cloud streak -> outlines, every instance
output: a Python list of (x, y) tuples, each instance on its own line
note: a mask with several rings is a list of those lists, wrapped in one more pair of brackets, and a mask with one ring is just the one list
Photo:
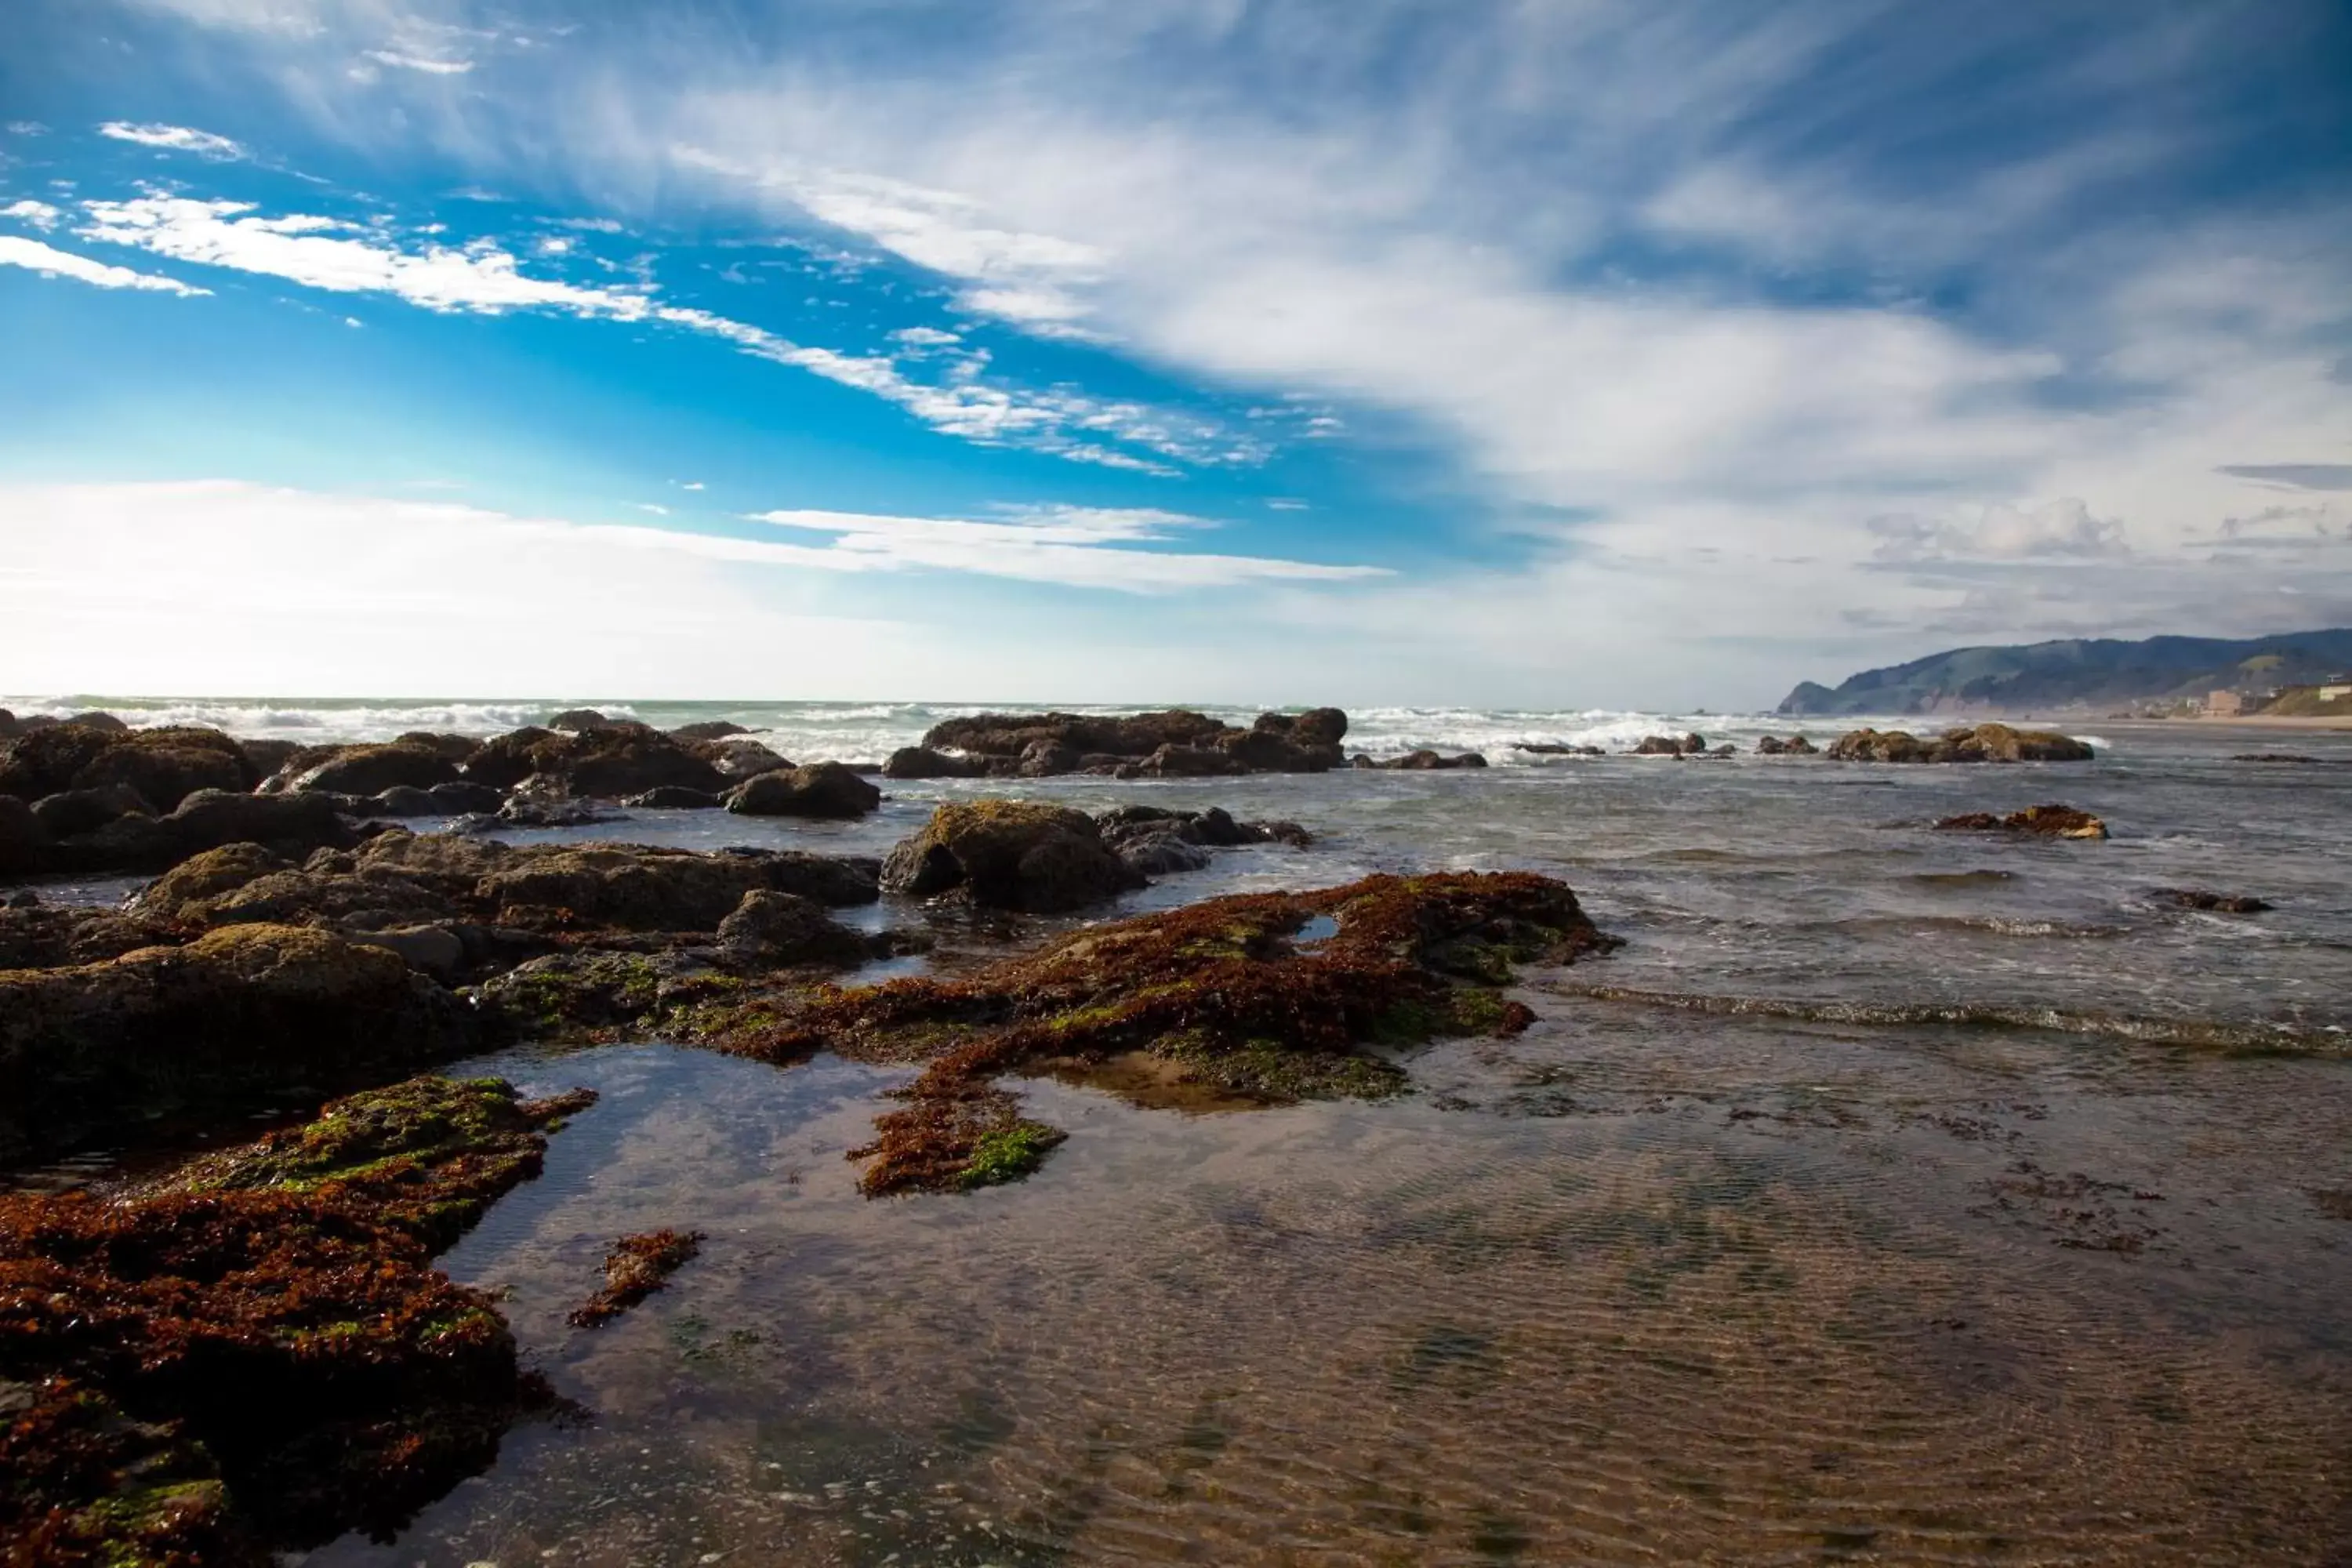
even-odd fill
[(0, 265), (24, 268), (48, 276), (66, 278), (100, 288), (164, 292), (184, 297), (203, 296), (210, 292), (165, 276), (138, 272), (18, 237), (0, 236)]
[(99, 127), (100, 133), (108, 138), (157, 149), (189, 153), (205, 159), (221, 162), (244, 160), (249, 156), (244, 146), (229, 138), (195, 129), (162, 124), (138, 124), (121, 121), (108, 121)]

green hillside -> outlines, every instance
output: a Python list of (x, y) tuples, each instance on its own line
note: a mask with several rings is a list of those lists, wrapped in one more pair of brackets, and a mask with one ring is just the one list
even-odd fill
[(2338, 628), (2238, 640), (2169, 636), (2139, 640), (2073, 639), (2035, 644), (1960, 648), (1853, 676), (1832, 689), (1811, 681), (1801, 683), (1778, 708), (1786, 715), (1911, 714), (1969, 710), (2011, 710), (2101, 706), (2203, 696), (2216, 689), (2252, 692), (2319, 681), (2352, 668), (2352, 629)]

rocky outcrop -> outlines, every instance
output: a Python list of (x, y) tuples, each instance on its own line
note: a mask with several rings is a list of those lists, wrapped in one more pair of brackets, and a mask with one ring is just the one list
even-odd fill
[(191, 795), (166, 816), (127, 813), (82, 834), (51, 836), (33, 809), (13, 800), (0, 809), (0, 869), (15, 874), (71, 873), (94, 874), (163, 870), (191, 855), (226, 844), (253, 841), (297, 858), (319, 847), (351, 846), (362, 836), (360, 828), (337, 813), (337, 797), (314, 795), (260, 795), (206, 790)]
[(1096, 716), (1053, 712), (1024, 715), (985, 714), (948, 721), (927, 731), (920, 747), (908, 749), (892, 762), (903, 769), (935, 768), (940, 753), (957, 753), (969, 773), (900, 772), (890, 776), (1043, 776), (1082, 772), (1132, 777), (1191, 777), (1260, 772), (1320, 772), (1345, 763), (1338, 742), (1347, 731), (1347, 717), (1336, 709), (1318, 709), (1297, 715), (1265, 713), (1249, 729), (1239, 729), (1197, 712), (1179, 710), (1119, 716)]
[(421, 790), (458, 781), (457, 763), (434, 746), (402, 742), (355, 746), (343, 749), (331, 758), (306, 768), (288, 783), (290, 789), (365, 796), (372, 796), (400, 786)]
[(135, 790), (152, 812), (168, 812), (200, 789), (243, 791), (252, 788), (259, 778), (237, 742), (219, 731), (194, 727), (174, 727), (139, 731), (71, 721), (27, 731), (0, 744), (0, 791), (29, 801), (63, 793), (120, 785)]
[(229, 1112), (288, 1089), (383, 1081), (461, 1053), (475, 1038), (463, 1005), (391, 953), (316, 929), (252, 923), (213, 931), (186, 946), (142, 948), (105, 963), (0, 973), (0, 1163), (63, 1149), (112, 1128), (170, 1114)]
[(881, 771), (884, 777), (895, 780), (981, 777), (986, 772), (985, 763), (943, 752), (925, 746), (913, 746), (898, 749), (887, 759)]
[(1693, 732), (1679, 738), (1655, 735), (1645, 737), (1633, 748), (1631, 754), (1637, 755), (1688, 756), (1706, 753), (1707, 746), (1703, 735)]
[(1868, 729), (1849, 732), (1832, 743), (1825, 755), (1833, 760), (1911, 763), (1942, 763), (2092, 761), (2095, 753), (2089, 745), (2057, 732), (2020, 731), (2002, 723), (1987, 723), (1966, 729), (1953, 729), (1927, 740), (1900, 731), (1882, 732)]
[(783, 761), (754, 742), (681, 739), (640, 723), (590, 723), (572, 732), (527, 727), (480, 743), (461, 765), (467, 780), (511, 790), (533, 776), (557, 784), (573, 796), (615, 800), (667, 786), (718, 794), (753, 763), (772, 768)]
[(66, 905), (49, 906), (36, 901), (0, 907), (0, 971), (54, 968), (104, 962), (142, 948), (175, 943), (183, 933), (169, 925), (113, 909)]
[(1496, 994), (1521, 963), (1562, 963), (1611, 947), (1561, 883), (1521, 873), (1379, 877), (1316, 893), (1233, 896), (1073, 932), (1032, 953), (951, 977), (905, 979), (887, 986), (804, 994), (771, 1024), (735, 1035), (728, 1048), (785, 1061), (826, 1049), (866, 1060), (929, 1060), (927, 1070), (900, 1094), (906, 1105), (877, 1119), (877, 1139), (851, 1156), (868, 1162), (861, 1184), (869, 1194), (961, 1189), (1019, 1177), (1036, 1167), (1061, 1135), (1022, 1117), (1001, 1076), (1049, 1068), (1083, 1071), (1140, 1058), (1164, 1083), (1265, 1101), (1391, 1094), (1404, 1083), (1402, 1069), (1364, 1047), (1416, 1044), (1434, 1036), (1517, 1032), (1534, 1016)]
[(682, 809), (719, 809), (724, 805), (723, 797), (710, 792), (677, 786), (664, 786), (623, 799), (621, 804), (634, 809), (672, 810)]
[(747, 892), (732, 912), (719, 923), (716, 941), (725, 961), (739, 968), (763, 969), (814, 963), (835, 964), (858, 963), (877, 953), (877, 939), (835, 922), (816, 901), (799, 895), (762, 889)]
[(748, 816), (783, 816), (832, 819), (853, 819), (866, 815), (880, 805), (881, 794), (877, 788), (840, 763), (826, 763), (761, 773), (736, 786), (723, 797), (728, 811)]
[(1105, 843), (1093, 819), (1077, 811), (1037, 803), (991, 799), (940, 805), (922, 831), (898, 844), (883, 864), (882, 885), (888, 890), (919, 898), (951, 893), (980, 905), (1038, 914), (1076, 910), (1143, 886), (1145, 879)]
[(552, 730), (575, 732), (611, 727), (614, 722), (601, 711), (592, 709), (574, 709), (560, 712), (549, 720), (546, 727)]
[(1815, 755), (1819, 750), (1810, 739), (1802, 734), (1795, 734), (1784, 741), (1770, 735), (1760, 737), (1754, 747), (1759, 755)]
[(2106, 839), (2109, 836), (2105, 824), (2095, 815), (2060, 804), (2043, 804), (1999, 816), (1990, 813), (1972, 813), (1942, 819), (1934, 826), (1942, 831), (2000, 832), (2074, 839)]
[(1208, 848), (1278, 842), (1302, 847), (1312, 844), (1312, 836), (1299, 825), (1286, 821), (1238, 823), (1221, 807), (1194, 812), (1131, 805), (1108, 811), (1095, 818), (1100, 837), (1135, 871), (1148, 877), (1202, 868), (1209, 863)]
[(746, 726), (726, 721), (708, 721), (679, 726), (668, 731), (673, 738), (685, 741), (715, 742), (752, 733)]

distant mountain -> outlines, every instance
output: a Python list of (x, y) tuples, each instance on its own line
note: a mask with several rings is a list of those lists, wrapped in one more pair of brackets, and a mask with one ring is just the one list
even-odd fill
[(2352, 629), (2338, 628), (2241, 640), (2165, 636), (2137, 641), (2105, 639), (2053, 641), (2030, 645), (1961, 648), (1853, 676), (1833, 689), (1811, 681), (1801, 683), (1778, 708), (1783, 715), (1894, 714), (2036, 710), (2202, 697), (2215, 689), (2254, 691), (2317, 681), (2352, 668)]

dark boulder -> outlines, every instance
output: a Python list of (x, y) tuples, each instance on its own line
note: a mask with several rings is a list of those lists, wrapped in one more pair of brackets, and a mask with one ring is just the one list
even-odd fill
[(1349, 719), (1341, 710), (1322, 707), (1294, 715), (1272, 712), (1261, 713), (1255, 721), (1253, 729), (1260, 732), (1276, 734), (1303, 747), (1337, 745), (1344, 739), (1349, 728)]
[(745, 726), (726, 721), (709, 721), (691, 723), (675, 728), (667, 732), (674, 738), (683, 741), (716, 742), (753, 732)]
[(18, 734), (0, 744), (0, 794), (16, 795), (28, 802), (76, 787), (76, 777), (121, 742), (121, 737), (116, 732), (80, 724), (60, 723), (22, 729)]
[(1037, 803), (991, 799), (940, 805), (922, 831), (897, 845), (884, 864), (881, 882), (888, 890), (920, 897), (954, 892), (983, 906), (1044, 913), (1079, 909), (1145, 885), (1143, 876), (1130, 868), (1103, 841), (1093, 820), (1080, 812)]
[(941, 778), (966, 778), (979, 776), (985, 771), (982, 765), (926, 747), (903, 747), (890, 754), (881, 770), (884, 777), (895, 780), (918, 780)]
[(229, 1110), (299, 1086), (316, 1090), (394, 1078), (462, 1053), (475, 1039), (463, 1005), (394, 955), (318, 930), (246, 924), (215, 931), (183, 948), (150, 947), (97, 964), (0, 973), (0, 1161), (68, 1147), (104, 1130), (176, 1111)]
[(428, 790), (406, 785), (397, 785), (361, 803), (360, 814), (376, 817), (402, 818), (447, 815), (447, 810)]
[(278, 773), (301, 748), (297, 742), (280, 739), (244, 739), (236, 742), (256, 778), (267, 780)]
[(1419, 749), (1396, 758), (1379, 761), (1360, 752), (1351, 759), (1351, 765), (1357, 768), (1390, 771), (1449, 771), (1460, 769), (1483, 769), (1489, 765), (1483, 754), (1469, 752), (1450, 757), (1430, 749)]
[(807, 963), (858, 963), (875, 952), (875, 940), (832, 920), (819, 903), (799, 895), (764, 889), (747, 892), (734, 910), (718, 924), (717, 938), (723, 958), (738, 967), (769, 968)]
[(1158, 748), (1139, 761), (1121, 765), (1117, 776), (1160, 778), (1228, 776), (1246, 773), (1247, 766), (1224, 751), (1213, 747), (1169, 744)]
[(631, 808), (668, 810), (677, 809), (717, 809), (724, 804), (720, 795), (712, 792), (667, 784), (624, 799), (621, 804)]
[(724, 796), (728, 811), (742, 815), (848, 819), (865, 816), (880, 805), (881, 791), (841, 763), (830, 762), (759, 774), (734, 788)]
[(0, 971), (53, 968), (104, 962), (142, 948), (177, 943), (184, 933), (170, 926), (136, 914), (111, 909), (68, 905), (43, 905), (37, 900), (29, 904), (0, 906)]
[(1682, 741), (1672, 736), (1652, 735), (1644, 737), (1632, 748), (1631, 754), (1640, 756), (1681, 756), (1685, 751)]
[(488, 820), (478, 820), (476, 826), (547, 828), (585, 826), (610, 820), (616, 815), (595, 801), (575, 797), (561, 775), (532, 774), (517, 784)]
[(540, 770), (542, 758), (560, 758), (566, 747), (566, 739), (547, 729), (525, 727), (481, 742), (459, 766), (466, 780), (502, 790), (512, 787)]
[(724, 780), (740, 782), (763, 773), (791, 768), (796, 764), (761, 742), (738, 737), (719, 741), (691, 742), (691, 750), (716, 768)]
[(2247, 896), (2226, 895), (2202, 889), (2154, 889), (2150, 896), (2158, 900), (2182, 908), (2207, 912), (2255, 913), (2268, 911), (2275, 906), (2262, 899)]
[(397, 735), (392, 743), (434, 751), (455, 764), (463, 763), (480, 744), (478, 738), (457, 733), (413, 731)]
[(611, 727), (615, 722), (601, 711), (592, 709), (575, 709), (559, 712), (547, 721), (547, 728), (557, 731), (577, 731)]
[(463, 780), (432, 785), (426, 792), (439, 810), (451, 814), (494, 813), (499, 809), (505, 799), (504, 792), (490, 786)]
[(118, 783), (94, 787), (79, 788), (47, 796), (33, 804), (33, 814), (51, 838), (62, 839), (90, 833), (124, 816), (155, 816), (155, 806), (131, 784)]
[(401, 786), (422, 790), (458, 779), (457, 765), (443, 752), (429, 746), (395, 742), (352, 747), (298, 775), (292, 783), (295, 790), (370, 796)]
[(24, 875), (47, 868), (52, 840), (30, 805), (15, 795), (0, 795), (0, 875)]

